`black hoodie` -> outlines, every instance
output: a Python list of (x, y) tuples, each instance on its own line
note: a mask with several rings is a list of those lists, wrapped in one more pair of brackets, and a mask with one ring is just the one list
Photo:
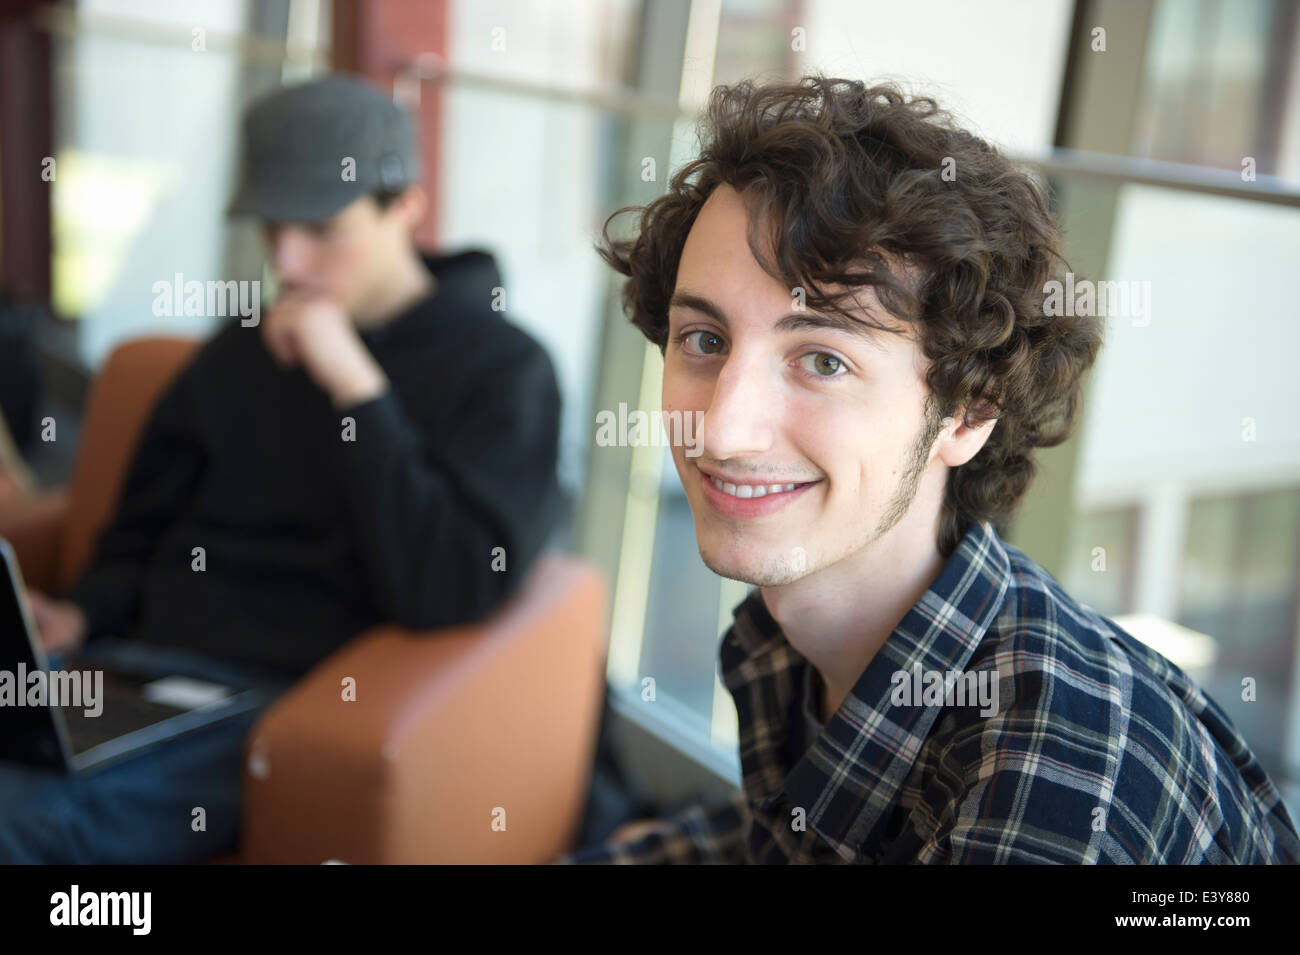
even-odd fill
[(202, 652), (226, 660), (298, 675), (368, 626), (388, 621), (412, 628), (431, 628), (478, 620), (511, 595), (546, 542), (561, 507), (556, 472), (560, 402), (553, 366), (540, 344), (491, 308), (501, 276), (489, 254), (473, 251), (424, 259), (438, 281), (433, 294), (384, 326), (360, 336), (392, 383), (383, 395), (339, 411), (302, 368), (280, 369), (264, 346), (259, 328), (233, 319), (210, 339), (166, 391), (150, 417), (127, 474), (117, 512), (99, 539), (90, 568), (67, 594), (87, 614), (90, 638), (109, 633)]

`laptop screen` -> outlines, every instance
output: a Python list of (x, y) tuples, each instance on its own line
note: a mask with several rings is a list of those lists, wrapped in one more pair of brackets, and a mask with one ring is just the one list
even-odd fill
[(25, 591), (15, 554), (9, 542), (0, 538), (0, 629), (0, 760), (12, 761), (58, 769), (66, 768), (53, 710), (43, 703), (29, 704), (30, 674), (46, 669), (47, 662), (37, 643), (34, 624), (25, 612)]

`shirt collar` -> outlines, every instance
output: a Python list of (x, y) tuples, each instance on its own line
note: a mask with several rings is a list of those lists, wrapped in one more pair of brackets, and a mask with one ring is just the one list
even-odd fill
[[(928, 590), (904, 616), (815, 741), (783, 779), (780, 756), (791, 730), (790, 721), (799, 717), (803, 683), (797, 677), (803, 658), (787, 641), (756, 589), (735, 610), (735, 622), (724, 638), (720, 654), (724, 679), (736, 702), (745, 789), (775, 799), (773, 788), (783, 789), (794, 805), (805, 808), (809, 824), (847, 860), (879, 841), (902, 786), (942, 706), (893, 706), (894, 673), (919, 665), (923, 670), (962, 670), (996, 619), (1008, 592), (1010, 561), (1002, 542), (988, 521), (973, 523)], [(763, 693), (746, 692), (748, 685), (762, 676), (770, 679)], [(763, 712), (755, 712), (755, 701), (762, 701)]]

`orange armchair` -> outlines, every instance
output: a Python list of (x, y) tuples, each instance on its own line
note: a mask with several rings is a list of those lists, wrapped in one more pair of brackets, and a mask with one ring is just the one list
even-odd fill
[[(317, 665), (261, 715), (245, 742), (243, 834), (236, 860), (247, 863), (541, 863), (569, 850), (581, 823), (604, 696), (606, 589), (602, 573), (583, 560), (554, 552), (542, 555), (518, 594), (489, 618), (477, 624), (417, 633), (386, 625), (366, 631)], [(199, 345), (190, 339), (150, 338), (122, 344), (110, 355), (91, 390), (71, 479), (66, 490), (40, 493), (0, 508), (0, 534), (13, 544), (28, 583), (57, 594), (74, 583), (92, 554), (95, 539), (114, 509), (128, 463), (152, 405)], [(342, 680), (354, 679), (355, 701), (343, 701)]]

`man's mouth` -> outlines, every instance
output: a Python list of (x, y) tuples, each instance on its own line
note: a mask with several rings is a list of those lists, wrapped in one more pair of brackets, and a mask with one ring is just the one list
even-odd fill
[(806, 486), (804, 483), (770, 484), (736, 484), (723, 481), (715, 477), (706, 475), (711, 483), (724, 493), (739, 498), (753, 498), (762, 497), (768, 494), (777, 494), (792, 491), (798, 487)]
[(715, 513), (726, 518), (744, 520), (760, 518), (777, 512), (802, 496), (806, 490), (821, 481), (801, 482), (747, 481), (742, 483), (725, 479), (730, 476), (717, 476), (700, 469), (700, 481), (705, 501)]

